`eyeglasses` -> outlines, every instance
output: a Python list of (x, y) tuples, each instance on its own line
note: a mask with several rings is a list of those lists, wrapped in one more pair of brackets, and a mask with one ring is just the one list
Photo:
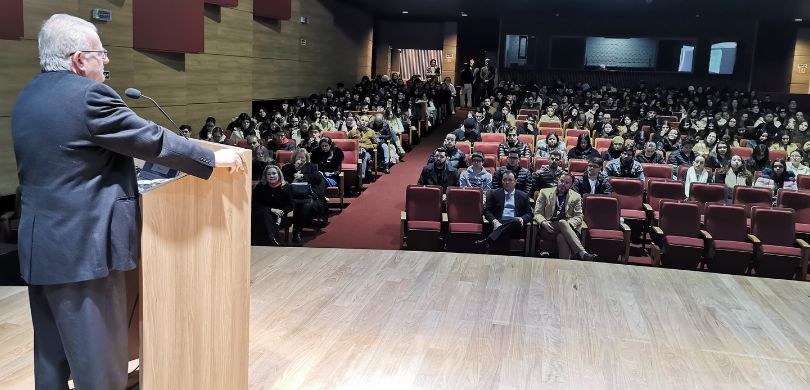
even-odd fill
[(67, 56), (70, 57), (74, 55), (74, 54), (78, 52), (89, 53), (99, 53), (99, 57), (103, 60), (108, 58), (108, 51), (106, 50), (80, 50), (71, 53)]

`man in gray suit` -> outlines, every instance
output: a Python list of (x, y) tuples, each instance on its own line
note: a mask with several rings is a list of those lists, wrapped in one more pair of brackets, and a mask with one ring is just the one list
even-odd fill
[(133, 157), (155, 162), (207, 179), (215, 167), (228, 167), (233, 171), (244, 169), (241, 157), (232, 150), (211, 152), (162, 127), (141, 118), (129, 109), (116, 92), (104, 84), (104, 65), (110, 61), (93, 24), (70, 15), (58, 14), (44, 22), (38, 37), (41, 72), (19, 94), (12, 112), (12, 134), (20, 182), (22, 206), (18, 249), (22, 276), (29, 284), (29, 297), (34, 330), (35, 383), (37, 389), (65, 389), (70, 375), (79, 389), (123, 389), (127, 379), (127, 314), (123, 271), (133, 270), (140, 255), (140, 231), (138, 194)]

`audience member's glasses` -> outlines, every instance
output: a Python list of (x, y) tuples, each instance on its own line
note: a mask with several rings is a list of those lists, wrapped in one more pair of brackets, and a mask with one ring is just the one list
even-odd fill
[(511, 160), (519, 160), (519, 157), (517, 156), (508, 156), (508, 159)]
[(70, 57), (74, 55), (74, 54), (78, 52), (89, 53), (98, 53), (99, 57), (102, 59), (107, 59), (108, 57), (108, 51), (106, 50), (81, 50), (70, 53), (67, 57)]
[(552, 161), (558, 161), (561, 159), (558, 157), (549, 157), (549, 160)]

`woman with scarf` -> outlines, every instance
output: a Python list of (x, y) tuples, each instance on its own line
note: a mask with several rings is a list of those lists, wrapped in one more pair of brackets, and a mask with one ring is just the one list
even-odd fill
[(280, 168), (276, 165), (267, 165), (263, 171), (259, 183), (253, 188), (252, 203), (252, 237), (251, 241), (253, 245), (265, 245), (278, 246), (279, 243), (276, 236), (282, 227), (286, 226), (286, 215), (293, 210), (293, 203), (290, 191), (284, 179)]
[(751, 186), (753, 182), (753, 176), (750, 171), (746, 168), (745, 164), (740, 156), (733, 154), (727, 166), (723, 166), (715, 170), (713, 179), (712, 181), (716, 183), (724, 183), (726, 188), (727, 199), (731, 199), (733, 195), (733, 190), (735, 186), (743, 185), (744, 186)]
[(577, 140), (577, 144), (568, 151), (568, 159), (581, 159), (588, 160), (594, 157), (601, 157), (599, 152), (591, 146), (590, 136), (586, 134), (579, 134)]

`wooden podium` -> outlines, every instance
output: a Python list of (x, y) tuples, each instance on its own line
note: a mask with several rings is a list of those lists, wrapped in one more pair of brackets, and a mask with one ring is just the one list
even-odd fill
[(136, 303), (130, 327), (130, 357), (140, 357), (140, 385), (142, 389), (246, 389), (248, 381), (248, 359), (250, 252), (251, 150), (193, 140), (209, 150), (232, 148), (242, 153), (246, 171), (230, 173), (225, 168), (216, 168), (208, 180), (185, 176), (141, 193), (142, 245), (140, 266), (128, 275), (128, 302), (131, 309)]

